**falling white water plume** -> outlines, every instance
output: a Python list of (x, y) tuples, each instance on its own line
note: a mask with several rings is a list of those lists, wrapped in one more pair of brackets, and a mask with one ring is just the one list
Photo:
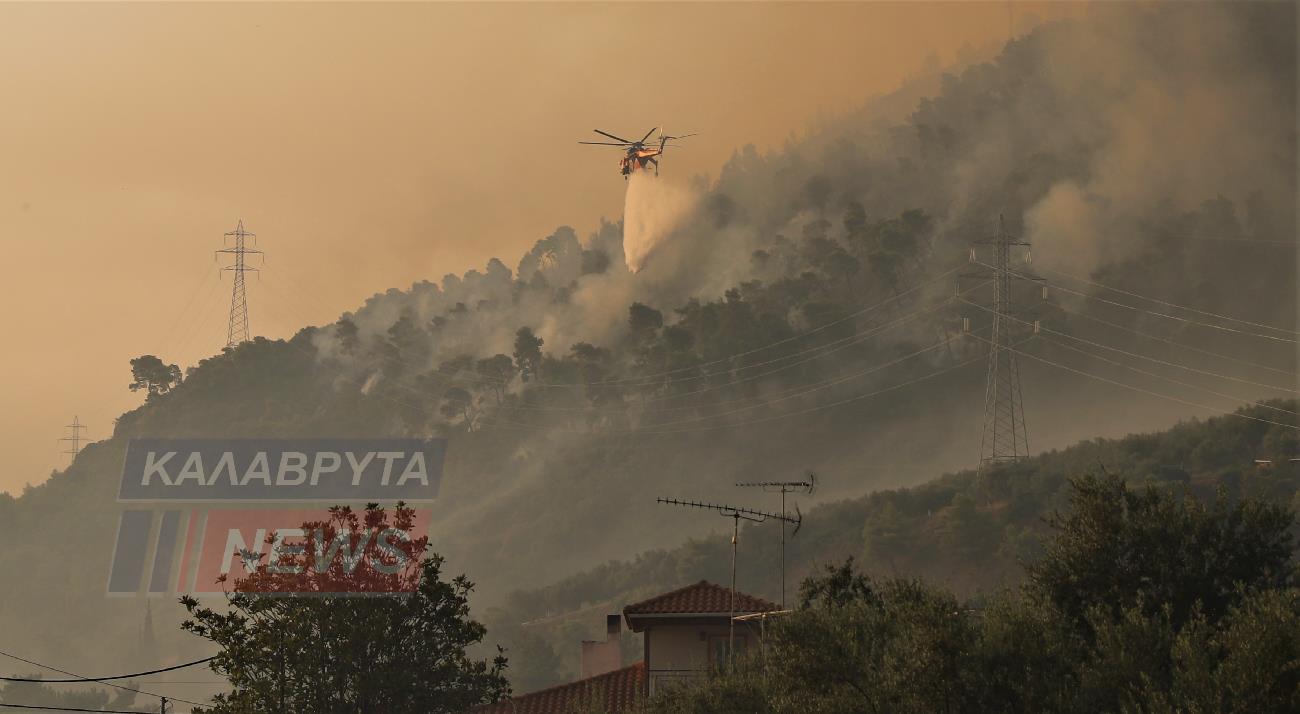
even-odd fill
[(625, 256), (628, 269), (634, 273), (642, 269), (653, 252), (672, 232), (682, 218), (689, 212), (695, 201), (693, 194), (686, 189), (672, 184), (648, 171), (638, 170), (629, 177), (625, 198), (623, 238)]

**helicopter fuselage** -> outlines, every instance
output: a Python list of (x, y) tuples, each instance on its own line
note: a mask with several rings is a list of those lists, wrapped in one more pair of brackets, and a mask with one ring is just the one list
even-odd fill
[(654, 158), (663, 154), (662, 147), (657, 149), (632, 147), (627, 150), (626, 156), (619, 163), (621, 174), (626, 178), (639, 169), (647, 169), (651, 163), (658, 164)]

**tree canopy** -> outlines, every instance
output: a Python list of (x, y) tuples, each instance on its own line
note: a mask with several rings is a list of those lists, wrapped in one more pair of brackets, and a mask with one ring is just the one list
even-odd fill
[(302, 525), (305, 533), (322, 533), (329, 544), (342, 540), (345, 551), (363, 553), (360, 558), (319, 561), (320, 549), (275, 551), (227, 594), (227, 609), (208, 608), (187, 595), (180, 600), (190, 615), (181, 627), (221, 648), (210, 668), (227, 678), (232, 691), (216, 696), (210, 714), (273, 712), (384, 714), (455, 713), (508, 695), (505, 657), (499, 654), (491, 661), (472, 659), (465, 651), (483, 640), (487, 629), (470, 617), (468, 599), (473, 586), (463, 575), (444, 581), (441, 556), (425, 553), (428, 538), (382, 543), (373, 535), (391, 528), (410, 530), (414, 513), (401, 504), (391, 513), (373, 503), (359, 514), (346, 507), (333, 507), (327, 519)]
[(914, 579), (894, 578), (878, 581), (856, 570), (851, 560), (804, 581), (800, 610), (771, 625), (763, 647), (697, 684), (663, 690), (646, 707), (650, 712), (1096, 712), (1288, 712), (1300, 710), (1300, 593), (1295, 580), (1293, 514), (1286, 507), (1249, 500), (1229, 505), (1222, 499), (1212, 507), (1148, 487), (1133, 490), (1117, 476), (1074, 479), (1070, 509), (1051, 520), (1055, 532), (1021, 592), (1006, 591), (982, 602), (962, 602), (947, 590)]

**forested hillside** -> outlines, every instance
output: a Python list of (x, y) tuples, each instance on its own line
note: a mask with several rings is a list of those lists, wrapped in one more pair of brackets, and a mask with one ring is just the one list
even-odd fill
[[(982, 473), (966, 470), (911, 488), (884, 490), (806, 510), (802, 529), (786, 545), (788, 576), (787, 601), (793, 605), (799, 580), (852, 557), (865, 573), (880, 579), (919, 578), (975, 601), (1019, 584), (1024, 566), (1037, 562), (1049, 533), (1048, 516), (1067, 507), (1071, 479), (1086, 476), (1123, 476), (1135, 489), (1149, 486), (1211, 504), (1221, 496), (1231, 502), (1251, 497), (1300, 511), (1300, 464), (1289, 461), (1298, 454), (1295, 399), (1249, 407), (1232, 416), (1184, 422), (1167, 431), (1137, 434), (1118, 439), (1095, 439)], [(715, 518), (717, 534), (670, 549), (651, 550), (625, 561), (613, 561), (543, 588), (513, 592), (503, 607), (486, 612), (490, 629), (513, 646), (511, 675), (518, 688), (528, 689), (576, 677), (580, 640), (599, 636), (606, 613), (620, 612), (623, 605), (703, 578), (723, 583), (730, 574), (729, 524)], [(779, 597), (780, 526), (770, 523), (742, 527), (738, 563), (738, 589), (776, 601)], [(735, 495), (761, 507), (774, 505), (753, 503), (756, 493), (737, 490)], [(1283, 424), (1270, 424), (1280, 409), (1292, 414)], [(637, 643), (630, 639), (632, 661), (638, 656)]]
[[(186, 658), (199, 646), (175, 630), (180, 609), (154, 603), (156, 642), (143, 642), (144, 605), (102, 596), (117, 520), (114, 498), (127, 439), (140, 436), (445, 436), (450, 442), (442, 492), (429, 514), (432, 547), (478, 584), (476, 607), (504, 606), (488, 635), (518, 649), (519, 623), (692, 578), (721, 579), (723, 550), (711, 539), (666, 551), (719, 525), (696, 514), (655, 508), (656, 495), (736, 500), (733, 481), (823, 474), (822, 502), (790, 548), (791, 564), (858, 554), (872, 568), (941, 575), (965, 591), (996, 586), (1033, 549), (1036, 518), (1057, 499), (1065, 474), (1100, 465), (1140, 478), (1189, 479), (1189, 488), (1295, 489), (1292, 471), (1254, 471), (1251, 457), (1286, 453), (1295, 404), (1275, 401), (1239, 416), (1181, 426), (1166, 436), (1090, 442), (993, 475), (976, 487), (969, 472), (901, 491), (973, 464), (979, 452), (989, 285), (960, 277), (971, 265), (970, 243), (1005, 228), (1033, 243), (1033, 261), (1017, 264), (1052, 284), (1023, 294), (1024, 392), (1035, 450), (1164, 427), (1186, 416), (1230, 412), (1245, 402), (1294, 395), (1295, 347), (1295, 63), (1291, 6), (1104, 8), (1086, 20), (1050, 25), (1010, 43), (996, 59), (945, 74), (936, 92), (899, 113), (897, 97), (869, 106), (773, 153), (742, 147), (716, 178), (664, 184), (681, 217), (656, 233), (643, 270), (633, 273), (624, 264), (624, 226), (611, 222), (585, 238), (562, 226), (520, 258), (375, 296), (333, 324), (305, 328), (289, 341), (255, 340), (194, 365), (178, 380), (165, 368), (138, 375), (148, 400), (118, 420), (112, 439), (88, 446), (69, 468), (17, 497), (0, 494), (0, 567), (25, 574), (0, 603), (0, 628), (31, 651), (70, 664), (99, 662), (109, 641), (148, 664)], [(758, 566), (774, 563), (770, 534), (755, 530), (741, 587), (772, 593)], [(54, 608), (86, 635), (81, 643), (49, 643), (36, 612)], [(569, 660), (550, 673), (521, 655), (521, 682), (539, 683), (568, 672)], [(556, 623), (538, 637), (553, 648), (570, 639)], [(600, 562), (633, 558), (638, 561), (563, 580)], [(557, 582), (555, 588), (506, 601), (507, 593)]]

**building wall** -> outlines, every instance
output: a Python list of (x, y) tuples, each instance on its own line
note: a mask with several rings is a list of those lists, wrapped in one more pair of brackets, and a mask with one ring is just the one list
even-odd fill
[[(646, 628), (647, 674), (652, 695), (657, 687), (704, 675), (711, 666), (711, 648), (726, 642), (729, 632), (728, 625), (675, 625), (663, 624)], [(752, 644), (756, 644), (754, 636), (743, 627), (736, 627), (737, 651), (741, 651)]]
[(623, 667), (621, 644), (616, 633), (610, 640), (604, 642), (582, 641), (581, 664), (581, 678), (585, 679), (617, 670)]

